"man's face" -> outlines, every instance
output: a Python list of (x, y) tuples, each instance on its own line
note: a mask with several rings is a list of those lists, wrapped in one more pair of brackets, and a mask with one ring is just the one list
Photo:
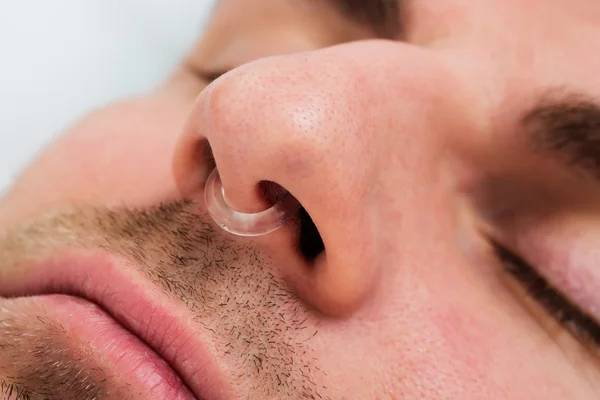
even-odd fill
[[(405, 1), (381, 14), (373, 1), (222, 0), (205, 33), (181, 68), (163, 85), (145, 97), (108, 107), (82, 120), (42, 153), (0, 202), (0, 397), (12, 399), (198, 398), (209, 399), (592, 399), (600, 394), (600, 108), (600, 4), (595, 0), (457, 0)], [(216, 162), (231, 206), (252, 213), (268, 207), (264, 182), (273, 182), (288, 190), (303, 206), (302, 211), (279, 231), (252, 239), (233, 236), (217, 227), (206, 213), (203, 185)], [(241, 65), (209, 85), (211, 78)]]

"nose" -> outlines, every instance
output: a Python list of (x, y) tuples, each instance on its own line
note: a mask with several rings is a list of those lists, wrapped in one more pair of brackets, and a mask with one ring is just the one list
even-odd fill
[[(376, 82), (364, 57), (357, 57), (351, 46), (359, 46), (359, 55), (370, 47), (364, 44), (323, 50), (311, 53), (266, 59), (252, 63), (232, 71), (207, 88), (198, 98), (174, 161), (175, 175), (181, 191), (188, 197), (200, 197), (203, 182), (209, 171), (202, 157), (211, 152), (219, 172), (228, 204), (234, 209), (244, 212), (260, 212), (270, 205), (264, 190), (269, 184), (284, 188), (298, 200), (312, 222), (308, 224), (298, 223), (299, 229), (288, 227), (265, 238), (278, 248), (274, 251), (287, 259), (277, 263), (282, 273), (298, 295), (323, 313), (337, 316), (351, 314), (364, 303), (382, 278), (383, 258), (378, 256), (383, 250), (378, 239), (389, 226), (381, 223), (382, 192), (385, 186), (386, 168), (391, 167), (397, 158), (389, 145), (393, 132), (393, 124), (384, 104), (391, 99), (384, 92), (385, 82)], [(307, 232), (306, 226), (316, 227), (324, 250), (318, 254), (304, 254), (298, 242)], [(390, 50), (385, 45), (383, 54)]]

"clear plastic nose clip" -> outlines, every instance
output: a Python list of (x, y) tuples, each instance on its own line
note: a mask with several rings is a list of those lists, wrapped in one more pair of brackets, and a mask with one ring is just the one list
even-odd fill
[(231, 208), (226, 201), (225, 196), (225, 192), (217, 169), (215, 168), (209, 177), (206, 183), (205, 194), (205, 199), (208, 212), (215, 222), (223, 229), (228, 232), (239, 236), (252, 237), (265, 235), (275, 231), (283, 226), (298, 210), (300, 206), (298, 202), (292, 195), (288, 193), (283, 196), (270, 208), (257, 213), (242, 213)]

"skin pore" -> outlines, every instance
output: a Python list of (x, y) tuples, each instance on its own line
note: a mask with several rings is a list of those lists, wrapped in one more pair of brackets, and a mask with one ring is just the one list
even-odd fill
[[(38, 157), (0, 201), (0, 399), (52, 399), (165, 398), (160, 389), (178, 398), (317, 399), (591, 399), (600, 391), (599, 310), (600, 185), (596, 179), (599, 79), (600, 7), (594, 0), (487, 0), (483, 2), (444, 0), (399, 2), (387, 29), (373, 29), (378, 16), (335, 1), (221, 0), (202, 36), (178, 71), (151, 94), (99, 110), (73, 126)], [(282, 185), (300, 201), (312, 221), (299, 216), (274, 234), (251, 239), (235, 237), (217, 228), (205, 211), (202, 185), (216, 162), (229, 199), (239, 210), (258, 210), (265, 205), (257, 184), (267, 181)], [(137, 367), (135, 375), (122, 366), (131, 352), (114, 358), (102, 339), (118, 325), (130, 329), (132, 347), (141, 346), (133, 328), (142, 329), (144, 342), (159, 352), (178, 376), (157, 378), (155, 387)], [(141, 292), (157, 311), (139, 316), (128, 304)], [(84, 313), (98, 336), (82, 336), (70, 310)], [(325, 250), (308, 258), (301, 241), (322, 241)], [(125, 279), (127, 288), (95, 279), (98, 273)], [(173, 320), (167, 335), (156, 329)]]

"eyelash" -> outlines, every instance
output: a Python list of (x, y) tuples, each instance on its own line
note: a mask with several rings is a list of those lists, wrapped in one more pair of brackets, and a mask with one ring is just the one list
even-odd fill
[(211, 83), (226, 73), (228, 71), (212, 71), (196, 70), (196, 74), (209, 85)]
[(577, 307), (568, 301), (543, 278), (533, 267), (520, 257), (493, 241), (492, 244), (496, 255), (502, 263), (505, 269), (524, 286), (530, 296), (538, 302), (564, 327), (586, 343), (592, 343), (596, 348), (600, 349), (600, 326), (596, 322)]

